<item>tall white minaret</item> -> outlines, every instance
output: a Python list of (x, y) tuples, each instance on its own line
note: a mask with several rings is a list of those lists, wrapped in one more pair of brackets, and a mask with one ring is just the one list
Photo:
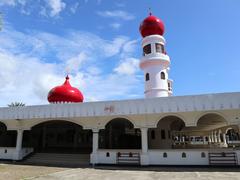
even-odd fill
[(144, 71), (145, 91), (145, 97), (148, 98), (161, 97), (172, 96), (172, 80), (170, 80), (168, 76), (170, 68), (169, 69), (170, 62), (170, 58), (166, 53), (165, 46), (166, 42), (163, 36), (164, 32), (164, 25), (162, 21), (158, 18), (154, 16), (150, 12), (150, 15), (141, 23), (140, 28), (140, 32), (143, 38), (142, 41), (143, 55), (140, 62), (140, 68)]

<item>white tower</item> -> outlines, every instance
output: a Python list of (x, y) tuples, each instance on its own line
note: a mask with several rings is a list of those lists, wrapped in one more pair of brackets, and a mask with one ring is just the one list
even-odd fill
[(169, 67), (170, 63), (170, 59), (165, 50), (165, 44), (166, 42), (163, 36), (164, 32), (164, 25), (162, 21), (158, 18), (154, 16), (150, 13), (149, 17), (144, 20), (140, 26), (140, 31), (143, 38), (142, 41), (143, 55), (140, 64), (140, 68), (144, 71), (145, 81), (145, 97), (148, 98), (161, 97), (172, 96), (172, 80), (170, 80), (168, 76), (170, 68)]

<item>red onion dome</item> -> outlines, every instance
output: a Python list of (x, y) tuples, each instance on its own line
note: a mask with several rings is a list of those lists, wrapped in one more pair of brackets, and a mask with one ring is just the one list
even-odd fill
[(50, 90), (50, 92), (48, 94), (48, 101), (51, 103), (74, 103), (83, 102), (84, 97), (83, 96), (79, 89), (72, 87), (69, 81), (69, 77), (67, 76), (65, 81), (62, 86), (57, 86)]
[(144, 19), (139, 28), (140, 32), (143, 38), (144, 37), (151, 35), (161, 35), (161, 37), (164, 33), (164, 23), (158, 18), (154, 16), (150, 13), (148, 17)]

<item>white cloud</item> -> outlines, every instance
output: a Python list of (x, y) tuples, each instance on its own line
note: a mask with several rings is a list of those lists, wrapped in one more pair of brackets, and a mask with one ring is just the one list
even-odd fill
[(119, 66), (114, 69), (114, 71), (120, 74), (132, 75), (136, 73), (139, 69), (139, 60), (134, 58), (129, 58), (125, 59), (121, 64), (120, 62)]
[(70, 10), (74, 15), (79, 7), (80, 3), (78, 2), (77, 2), (70, 7)]
[(67, 72), (75, 72), (79, 70), (83, 62), (87, 60), (87, 55), (83, 52), (80, 53), (76, 56), (73, 57), (68, 60), (67, 59), (66, 66), (67, 66), (66, 69)]
[(16, 0), (0, 0), (0, 6), (6, 5), (9, 6), (15, 6), (16, 4)]
[(52, 17), (59, 15), (60, 12), (65, 9), (66, 5), (66, 3), (65, 3), (61, 0), (47, 0), (46, 2), (48, 3), (50, 10), (51, 8), (50, 15)]
[[(84, 94), (86, 101), (97, 100), (122, 99), (141, 97), (143, 91), (138, 89), (142, 84), (140, 76), (136, 76), (137, 70), (137, 59), (133, 59), (134, 55), (135, 40), (131, 40), (127, 37), (123, 36), (118, 36), (111, 40), (103, 39), (95, 34), (75, 31), (70, 31), (61, 36), (55, 35), (50, 33), (34, 31), (20, 32), (7, 26), (0, 34), (0, 42), (5, 42), (0, 44), (0, 84), (0, 105), (5, 106), (13, 101), (20, 101), (28, 105), (33, 104), (47, 104), (47, 94), (51, 88), (64, 82), (64, 78), (67, 69), (71, 75), (70, 80), (73, 86), (78, 87)], [(121, 58), (122, 60), (118, 63)]]
[(111, 11), (98, 11), (97, 13), (99, 16), (111, 18), (115, 18), (125, 20), (131, 20), (135, 19), (135, 16), (125, 11), (119, 10), (115, 10)]
[(118, 29), (122, 26), (121, 25), (120, 23), (113, 23), (109, 25), (111, 26), (109, 27), (112, 27), (114, 29)]

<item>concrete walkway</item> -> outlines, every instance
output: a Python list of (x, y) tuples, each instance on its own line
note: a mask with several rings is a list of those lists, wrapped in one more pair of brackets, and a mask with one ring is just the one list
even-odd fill
[(140, 168), (131, 168), (128, 170), (126, 170), (130, 168), (127, 168), (101, 167), (96, 169), (88, 168), (84, 168), (72, 169), (54, 173), (30, 179), (39, 180), (64, 180), (68, 179), (73, 180), (192, 180), (196, 179), (201, 180), (240, 180), (240, 168), (196, 168), (176, 167), (172, 167)]

